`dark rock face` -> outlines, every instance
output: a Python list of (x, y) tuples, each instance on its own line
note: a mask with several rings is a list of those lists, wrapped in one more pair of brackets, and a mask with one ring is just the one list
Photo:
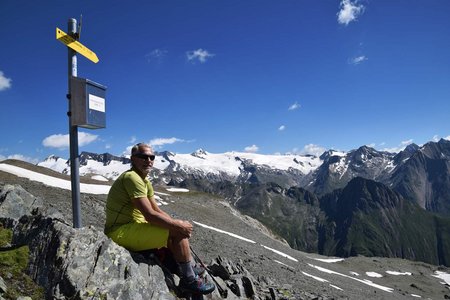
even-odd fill
[(398, 167), (392, 175), (390, 181), (394, 190), (398, 191), (407, 199), (417, 203), (426, 210), (443, 214), (450, 216), (450, 142), (442, 139), (437, 143), (429, 143), (425, 145), (418, 151), (411, 155), (409, 159), (403, 164)]
[(99, 154), (87, 152), (82, 152), (80, 155), (80, 165), (86, 165), (88, 161), (88, 160), (92, 160), (103, 163), (104, 166), (109, 165), (114, 159), (114, 161), (118, 161), (124, 164), (130, 164), (131, 160), (129, 158), (123, 157), (114, 156), (114, 155), (107, 153)]
[(332, 254), (345, 257), (358, 255), (373, 256), (396, 257), (422, 261), (434, 264), (448, 265), (450, 261), (449, 253), (443, 254), (442, 249), (450, 247), (447, 240), (441, 237), (450, 234), (450, 219), (433, 214), (422, 209), (418, 205), (403, 198), (400, 194), (377, 182), (361, 178), (355, 178), (342, 190), (322, 199), (322, 207), (326, 213), (329, 221), (333, 224), (332, 234), (321, 241), (323, 254)]
[(317, 252), (319, 240), (317, 228), (324, 220), (324, 215), (320, 210), (318, 198), (312, 193), (301, 188), (293, 187), (285, 189), (275, 184), (266, 184), (262, 185), (250, 185), (246, 186), (245, 195), (234, 203), (239, 210), (248, 215), (259, 220), (277, 234), (285, 239), (291, 247), (309, 252)]

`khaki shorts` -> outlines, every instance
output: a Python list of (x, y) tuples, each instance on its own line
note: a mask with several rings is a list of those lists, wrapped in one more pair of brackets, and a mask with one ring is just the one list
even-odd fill
[(122, 246), (132, 251), (141, 251), (151, 249), (155, 249), (165, 247), (167, 247), (167, 242), (169, 234), (169, 230), (158, 226), (147, 223), (128, 223), (117, 228), (107, 234), (113, 241)]

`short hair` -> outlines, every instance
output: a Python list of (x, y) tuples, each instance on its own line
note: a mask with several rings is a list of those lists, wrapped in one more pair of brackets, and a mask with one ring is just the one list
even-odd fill
[(134, 145), (131, 150), (131, 156), (135, 155), (135, 154), (139, 153), (142, 148), (150, 148), (152, 151), (152, 147), (149, 145), (145, 143), (139, 143), (135, 145)]

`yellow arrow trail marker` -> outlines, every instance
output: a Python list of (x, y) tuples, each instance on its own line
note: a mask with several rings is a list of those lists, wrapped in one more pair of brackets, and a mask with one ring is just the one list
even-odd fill
[(58, 40), (78, 53), (79, 53), (95, 63), (97, 63), (99, 60), (95, 53), (69, 35), (65, 33), (65, 32), (58, 28), (56, 28), (56, 39)]

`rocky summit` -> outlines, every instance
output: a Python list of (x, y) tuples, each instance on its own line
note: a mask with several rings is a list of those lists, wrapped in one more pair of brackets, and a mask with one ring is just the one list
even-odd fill
[[(194, 225), (194, 234), (191, 240), (193, 248), (206, 264), (210, 265), (211, 273), (220, 288), (204, 298), (215, 299), (225, 299), (410, 299), (414, 297), (428, 299), (443, 299), (450, 296), (448, 281), (449, 270), (444, 267), (402, 259), (360, 256), (351, 258), (328, 257), (294, 250), (287, 243), (254, 219), (242, 214), (223, 198), (203, 192), (174, 189), (164, 185), (155, 185), (159, 205), (170, 214), (191, 221)], [(21, 246), (29, 248), (29, 261), (25, 272), (39, 285), (45, 289), (45, 299), (174, 299), (184, 297), (175, 292), (172, 285), (177, 283), (176, 275), (169, 278), (158, 263), (140, 254), (130, 252), (112, 242), (103, 233), (105, 195), (83, 193), (81, 197), (83, 228), (72, 229), (70, 191), (53, 187), (5, 172), (0, 172), (0, 221), (3, 227), (12, 231), (11, 244), (1, 247), (2, 253)], [(301, 190), (292, 189), (287, 194), (294, 199), (305, 199), (304, 203), (318, 208), (317, 198)], [(3, 288), (0, 292), (10, 289), (10, 276), (2, 275)], [(273, 193), (281, 193), (280, 188), (275, 185), (271, 187)], [(43, 170), (35, 167), (34, 172)]]

